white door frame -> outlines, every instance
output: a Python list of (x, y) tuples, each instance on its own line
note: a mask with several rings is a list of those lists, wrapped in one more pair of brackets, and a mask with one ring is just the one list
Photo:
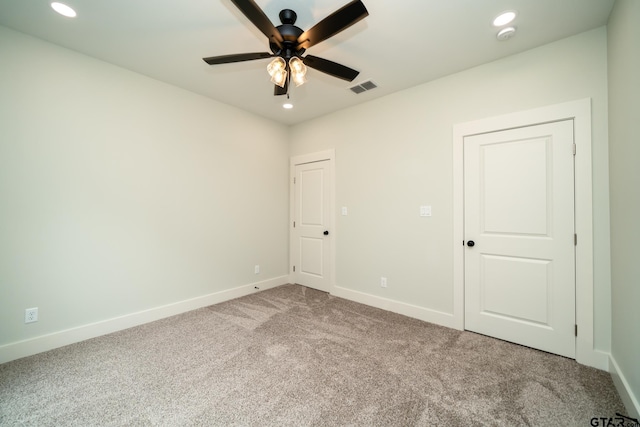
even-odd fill
[(335, 281), (336, 253), (335, 248), (336, 244), (335, 215), (335, 149), (330, 149), (325, 151), (295, 156), (290, 158), (290, 176), (289, 180), (290, 188), (289, 192), (290, 206), (289, 229), (289, 283), (293, 283), (294, 279), (293, 270), (293, 266), (295, 262), (292, 249), (294, 245), (293, 242), (294, 235), (293, 230), (293, 223), (295, 216), (295, 192), (294, 181), (296, 165), (318, 162), (323, 161), (328, 161), (326, 172), (328, 181), (329, 197), (328, 201), (330, 214), (328, 220), (328, 227), (332, 237), (329, 242), (330, 253), (328, 262), (330, 263), (329, 280), (329, 292), (333, 293), (335, 286)]
[(593, 253), (592, 199), (591, 116), (591, 98), (580, 100), (458, 124), (453, 126), (453, 219), (454, 227), (453, 280), (454, 320), (456, 329), (464, 330), (464, 180), (463, 147), (464, 137), (479, 134), (569, 119), (574, 121), (574, 141), (576, 145), (575, 166), (575, 225), (578, 241), (576, 248), (576, 323), (578, 327), (578, 335), (576, 339), (576, 360), (580, 363), (608, 371), (608, 356), (594, 348)]

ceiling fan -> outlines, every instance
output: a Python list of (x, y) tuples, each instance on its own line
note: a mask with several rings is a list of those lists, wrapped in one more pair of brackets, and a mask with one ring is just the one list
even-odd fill
[(282, 10), (279, 15), (282, 24), (275, 27), (256, 3), (252, 0), (231, 0), (236, 6), (269, 40), (269, 46), (272, 53), (265, 52), (234, 54), (202, 58), (207, 64), (214, 65), (270, 58), (274, 58), (267, 68), (275, 85), (274, 95), (283, 95), (288, 94), (290, 79), (300, 86), (305, 80), (306, 66), (347, 81), (353, 81), (360, 72), (340, 64), (311, 55), (302, 56), (307, 49), (333, 36), (351, 26), (367, 16), (368, 12), (361, 0), (354, 0), (331, 14), (306, 31), (294, 25), (297, 18), (296, 14), (293, 10), (287, 9)]

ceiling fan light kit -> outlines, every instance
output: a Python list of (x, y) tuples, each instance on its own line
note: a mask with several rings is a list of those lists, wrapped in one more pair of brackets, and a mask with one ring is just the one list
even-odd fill
[(234, 54), (203, 58), (206, 63), (213, 65), (269, 58), (274, 58), (267, 67), (267, 71), (271, 77), (271, 81), (275, 84), (274, 95), (288, 95), (290, 80), (298, 87), (306, 82), (307, 66), (319, 71), (347, 81), (352, 81), (358, 76), (359, 72), (338, 63), (311, 55), (303, 56), (307, 49), (335, 35), (368, 16), (368, 12), (361, 0), (353, 0), (322, 20), (306, 32), (294, 25), (298, 15), (293, 10), (287, 9), (282, 10), (279, 15), (282, 24), (276, 28), (262, 10), (253, 0), (231, 0), (236, 6), (261, 32), (267, 36), (271, 53), (256, 53)]

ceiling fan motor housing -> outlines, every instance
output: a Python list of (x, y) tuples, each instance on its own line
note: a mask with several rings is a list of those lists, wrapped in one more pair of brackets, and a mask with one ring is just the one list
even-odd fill
[(295, 49), (298, 44), (298, 39), (303, 32), (303, 30), (294, 25), (298, 15), (291, 9), (285, 9), (280, 12), (279, 17), (283, 25), (276, 27), (284, 39), (282, 49), (272, 42), (270, 44), (270, 48), (273, 53), (286, 59), (289, 59), (294, 56), (300, 56), (304, 53), (305, 49)]

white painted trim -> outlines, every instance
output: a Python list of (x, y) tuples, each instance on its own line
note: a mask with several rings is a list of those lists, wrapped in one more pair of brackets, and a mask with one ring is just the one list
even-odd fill
[(289, 177), (290, 189), (289, 195), (290, 203), (289, 230), (289, 283), (295, 283), (295, 274), (293, 274), (292, 269), (295, 261), (293, 251), (291, 250), (294, 246), (293, 241), (293, 222), (295, 205), (295, 188), (293, 182), (295, 175), (295, 166), (299, 165), (327, 160), (329, 162), (327, 168), (329, 191), (329, 210), (331, 214), (328, 220), (329, 222), (328, 227), (331, 232), (330, 247), (330, 261), (331, 265), (329, 275), (329, 293), (334, 289), (336, 281), (336, 238), (337, 236), (335, 224), (336, 224), (335, 218), (336, 214), (335, 209), (335, 149), (330, 149), (324, 151), (295, 156), (290, 158), (290, 179)]
[(628, 381), (619, 367), (614, 357), (611, 354), (609, 358), (610, 373), (616, 388), (627, 411), (629, 416), (640, 420), (640, 403), (637, 396), (634, 395)]
[(382, 297), (356, 291), (338, 286), (334, 286), (331, 294), (335, 296), (363, 304), (428, 322), (451, 328), (455, 328), (454, 318), (452, 314), (433, 310)]
[(464, 239), (463, 148), (464, 137), (474, 135), (538, 124), (570, 119), (574, 121), (574, 140), (577, 146), (577, 153), (575, 157), (575, 225), (578, 236), (578, 244), (576, 248), (576, 321), (579, 333), (576, 342), (576, 360), (583, 364), (606, 370), (608, 366), (608, 357), (594, 348), (593, 255), (593, 229), (591, 137), (591, 101), (589, 98), (575, 101), (453, 125), (453, 205), (454, 237), (453, 272), (454, 322), (457, 329), (464, 329), (464, 248), (462, 244)]
[(278, 277), (221, 291), (198, 297), (121, 316), (33, 338), (0, 346), (0, 364), (89, 339), (165, 318), (215, 304), (244, 296), (288, 283), (288, 275)]
[(335, 160), (335, 149), (330, 149), (324, 151), (295, 156), (290, 158), (290, 166), (300, 165), (303, 164), (317, 162), (327, 160)]
[(609, 353), (601, 350), (595, 349), (579, 349), (577, 341), (576, 344), (576, 359), (579, 363), (605, 371), (609, 371), (610, 367), (609, 359), (610, 355)]

